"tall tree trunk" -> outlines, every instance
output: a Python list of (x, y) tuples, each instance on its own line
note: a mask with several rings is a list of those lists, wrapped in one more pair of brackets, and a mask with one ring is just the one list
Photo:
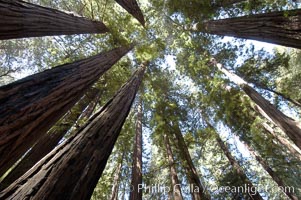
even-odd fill
[(288, 149), (290, 153), (301, 161), (301, 154), (299, 149), (298, 148), (298, 147), (293, 146), (288, 140), (284, 138), (280, 135), (274, 132), (273, 128), (268, 125), (269, 124), (263, 123), (261, 124), (264, 129), (274, 137), (277, 141)]
[(254, 84), (256, 87), (266, 90), (275, 94), (280, 97), (296, 106), (296, 107), (301, 108), (301, 103), (296, 100), (291, 98), (287, 95), (285, 94), (272, 89), (261, 83), (257, 81), (251, 81), (251, 83), (248, 79), (248, 77), (242, 76), (239, 74), (238, 75), (240, 76), (245, 80), (250, 83)]
[(112, 191), (111, 195), (110, 200), (118, 200), (118, 191), (120, 178), (122, 170), (123, 162), (125, 153), (123, 152), (121, 156), (121, 158), (116, 168), (115, 174), (113, 182)]
[(59, 124), (54, 126), (47, 134), (43, 135), (31, 149), (26, 154), (22, 159), (9, 173), (0, 183), (0, 191), (7, 187), (26, 172), (32, 167), (40, 160), (55, 148), (64, 136), (79, 118), (83, 110), (88, 106), (90, 101), (97, 97), (99, 92), (90, 89), (87, 93), (74, 107), (74, 108), (69, 111), (60, 122)]
[(295, 194), (288, 189), (289, 187), (285, 185), (285, 184), (282, 180), (274, 171), (263, 158), (262, 158), (246, 143), (244, 143), (245, 146), (253, 157), (255, 157), (255, 158), (261, 165), (272, 178), (277, 184), (280, 188), (283, 188), (283, 190), (282, 190), (287, 196), (289, 198), (292, 200), (298, 200), (297, 196), (295, 196)]
[(0, 88), (0, 176), (4, 174), (28, 149), (46, 133), (51, 126), (69, 110), (92, 85), (98, 80), (100, 76), (119, 60), (123, 56), (133, 47), (121, 47), (69, 64), (65, 64), (25, 78)]
[[(239, 176), (241, 180), (245, 183), (248, 189), (246, 190), (249, 191), (254, 191), (254, 187), (255, 188), (252, 183), (248, 178), (239, 164), (231, 154), (228, 148), (221, 139), (217, 133), (216, 134), (216, 140), (222, 150), (228, 159), (230, 163), (236, 172)], [(256, 193), (250, 192), (248, 192), (248, 195), (251, 199), (256, 200), (263, 200), (263, 199), (256, 189)]]
[(191, 185), (192, 199), (195, 200), (203, 200), (210, 199), (205, 195), (205, 191), (202, 185), (197, 171), (194, 165), (189, 152), (186, 144), (180, 129), (178, 123), (173, 127), (171, 127), (176, 138), (178, 145), (177, 145), (181, 156), (183, 161), (184, 161), (183, 165), (185, 169), (189, 182)]
[(165, 135), (164, 133), (163, 137), (164, 141), (169, 164), (170, 172), (172, 187), (173, 192), (174, 200), (183, 200), (182, 191), (181, 193), (180, 183), (177, 174), (175, 166), (175, 163), (169, 140), (169, 138), (166, 133)]
[(40, 6), (26, 2), (17, 0), (0, 0), (0, 40), (30, 37), (50, 36), (57, 35), (85, 34), (88, 33), (104, 33), (109, 31), (105, 25), (101, 22), (92, 21), (87, 19), (69, 14), (53, 9)]
[(261, 114), (266, 118), (271, 121), (283, 130), (292, 141), (300, 148), (301, 148), (301, 131), (300, 127), (301, 127), (300, 123), (290, 118), (280, 111), (268, 101), (264, 98), (255, 90), (251, 87), (241, 78), (235, 74), (230, 72), (226, 69), (220, 64), (219, 63), (215, 63), (218, 69), (223, 73), (233, 82), (239, 86), (253, 101), (262, 111), (260, 111), (260, 115)]
[(130, 110), (131, 106), (143, 77), (145, 66), (142, 66), (135, 72), (127, 83), (122, 86), (112, 99), (107, 102), (105, 106), (94, 115), (85, 126), (72, 136), (65, 142), (56, 148), (46, 156), (37, 164), (26, 173), (7, 188), (0, 193), (0, 199), (22, 199), (26, 198), (33, 199), (61, 199), (68, 200), (79, 199), (84, 200), (90, 198), (97, 183), (106, 165), (108, 159), (112, 151), (121, 130), (123, 124)]
[(132, 170), (132, 176), (131, 185), (134, 189), (130, 191), (130, 200), (142, 200), (142, 191), (139, 190), (139, 185), (142, 185), (142, 122), (143, 118), (142, 101), (142, 95), (140, 95), (137, 112), (136, 131), (134, 145), (133, 161)]
[(143, 14), (136, 0), (114, 0), (126, 10), (141, 23), (142, 26), (145, 26), (145, 22)]
[(286, 11), (280, 11), (239, 17), (224, 19), (206, 21), (193, 25), (192, 31), (197, 31), (224, 36), (231, 36), (245, 39), (249, 39), (272, 43), (289, 47), (301, 48), (301, 9), (294, 10)]

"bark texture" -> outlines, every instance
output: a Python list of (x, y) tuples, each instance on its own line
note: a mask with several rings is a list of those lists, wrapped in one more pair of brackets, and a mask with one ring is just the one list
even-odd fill
[(258, 92), (248, 85), (248, 83), (246, 82), (241, 78), (235, 74), (230, 72), (226, 69), (220, 64), (216, 64), (217, 68), (223, 73), (233, 82), (239, 86), (252, 100), (257, 106), (258, 110), (257, 111), (266, 118), (282, 129), (293, 142), (300, 148), (301, 148), (301, 134), (300, 123), (290, 118), (280, 111), (273, 105), (259, 94)]
[(126, 10), (141, 23), (142, 26), (145, 26), (145, 22), (143, 14), (136, 0), (114, 0)]
[(204, 22), (197, 25), (195, 30), (223, 36), (231, 36), (245, 39), (249, 39), (281, 45), (289, 47), (301, 48), (301, 9), (295, 9), (297, 10), (283, 11), (273, 12), (261, 14), (252, 15), (240, 17), (217, 20), (213, 20)]
[[(252, 156), (256, 157), (255, 158), (261, 165), (272, 178), (277, 184), (280, 188), (289, 188), (275, 172), (268, 164), (263, 158), (258, 155), (257, 154), (247, 143), (244, 143), (244, 144)], [(297, 196), (291, 192), (287, 189), (284, 189), (283, 191), (287, 196), (289, 199), (294, 200), (298, 200)]]
[[(253, 187), (254, 188), (255, 188), (252, 183), (248, 178), (239, 164), (231, 154), (228, 148), (221, 139), (218, 134), (214, 134), (216, 135), (216, 140), (222, 150), (228, 159), (233, 168), (239, 176), (241, 180), (245, 183), (248, 188), (248, 191), (254, 191)], [(249, 195), (250, 199), (257, 200), (263, 200), (263, 199), (258, 192), (257, 190), (256, 193), (250, 192), (248, 192), (248, 197)]]
[(141, 186), (142, 182), (142, 121), (143, 117), (142, 102), (142, 96), (140, 95), (137, 112), (136, 128), (136, 132), (134, 144), (133, 162), (132, 169), (132, 176), (131, 185), (134, 189), (130, 191), (130, 200), (142, 200), (142, 191), (138, 191), (139, 185), (140, 184)]
[(175, 162), (173, 156), (172, 150), (170, 145), (169, 138), (166, 133), (163, 137), (167, 154), (170, 171), (171, 180), (173, 193), (174, 200), (183, 200), (182, 191), (181, 193), (180, 183), (178, 178), (177, 173), (175, 166)]
[(0, 191), (7, 187), (26, 172), (32, 167), (40, 160), (55, 148), (64, 136), (68, 131), (76, 122), (79, 118), (84, 110), (89, 106), (89, 102), (98, 96), (99, 92), (94, 90), (90, 89), (87, 93), (63, 118), (59, 124), (54, 126), (47, 134), (43, 135), (33, 147), (26, 154), (22, 159), (9, 173), (3, 180), (0, 184)]
[(22, 1), (16, 0), (0, 0), (0, 40), (20, 38), (29, 37), (39, 37), (43, 36), (64, 35), (78, 34), (97, 33), (104, 33), (109, 31), (107, 27), (101, 22), (92, 21), (87, 19), (69, 14), (53, 9), (40, 6)]
[(41, 136), (45, 134), (52, 125), (63, 116), (98, 79), (106, 71), (133, 47), (121, 47), (69, 64), (65, 64), (25, 78), (0, 88), (0, 163), (0, 175), (10, 168), (32, 145), (39, 140)]
[(172, 129), (175, 136), (178, 144), (178, 148), (183, 161), (184, 161), (183, 165), (185, 169), (189, 182), (191, 185), (192, 199), (195, 200), (203, 200), (210, 199), (205, 195), (205, 191), (202, 185), (197, 171), (194, 165), (189, 152), (186, 144), (178, 124), (176, 122), (176, 126)]
[(83, 200), (90, 199), (94, 189), (103, 171), (121, 130), (123, 124), (130, 110), (131, 106), (143, 77), (145, 67), (140, 67), (132, 76), (128, 82), (122, 86), (112, 99), (107, 102), (105, 106), (94, 115), (84, 127), (62, 144), (56, 148), (46, 156), (36, 165), (25, 174), (7, 188), (0, 193), (0, 199), (31, 199), (35, 200), (44, 199), (57, 199), (72, 200), (76, 199)]
[(119, 183), (121, 175), (122, 168), (123, 164), (123, 161), (125, 153), (123, 151), (123, 155), (122, 153), (120, 161), (118, 164), (116, 169), (114, 178), (113, 183), (112, 191), (111, 195), (110, 200), (118, 200), (118, 193)]

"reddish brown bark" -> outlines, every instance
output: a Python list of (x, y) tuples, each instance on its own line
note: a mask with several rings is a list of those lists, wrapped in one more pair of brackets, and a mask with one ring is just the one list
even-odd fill
[(118, 200), (118, 190), (120, 178), (123, 164), (123, 161), (125, 153), (123, 152), (120, 160), (116, 168), (115, 174), (113, 182), (112, 192), (111, 195), (110, 200)]
[(133, 162), (132, 169), (132, 174), (131, 187), (134, 189), (130, 191), (130, 200), (142, 200), (142, 192), (140, 188), (139, 190), (139, 185), (143, 184), (142, 183), (142, 120), (143, 116), (142, 103), (142, 96), (140, 95), (137, 112), (136, 128), (136, 132), (134, 144)]
[(240, 17), (231, 18), (218, 20), (213, 20), (200, 23), (194, 26), (193, 30), (198, 31), (224, 36), (231, 36), (245, 39), (249, 39), (272, 43), (289, 47), (301, 48), (301, 9), (295, 9), (297, 10), (281, 11), (273, 12), (261, 14), (251, 15)]
[(99, 92), (94, 90), (90, 89), (87, 93), (74, 107), (74, 108), (69, 111), (60, 122), (59, 124), (54, 126), (47, 134), (43, 135), (31, 149), (26, 154), (22, 159), (9, 173), (0, 183), (0, 191), (7, 187), (26, 172), (51, 151), (55, 148), (67, 132), (73, 126), (80, 116), (83, 110), (89, 105), (89, 101), (97, 96)]
[(132, 48), (130, 47), (121, 47), (69, 64), (65, 64), (25, 78), (0, 88), (0, 166), (0, 176), (4, 173), (43, 135), (48, 131), (48, 129), (72, 107), (93, 83), (98, 80), (101, 75), (113, 65), (125, 54)]
[(36, 5), (22, 1), (14, 0), (16, 1), (8, 0), (0, 0), (0, 40), (9, 39), (29, 37), (51, 36), (56, 35), (86, 34), (87, 33), (104, 33), (109, 31), (105, 25), (101, 22), (92, 21), (87, 19), (62, 12), (57, 10)]
[(133, 16), (143, 25), (141, 26), (145, 26), (145, 22), (144, 17), (140, 8), (136, 0), (115, 0), (115, 1), (131, 14)]
[(167, 154), (170, 171), (171, 180), (173, 193), (174, 200), (183, 200), (182, 192), (181, 191), (180, 183), (178, 178), (177, 173), (175, 166), (175, 162), (173, 156), (172, 150), (170, 145), (169, 138), (166, 133), (165, 135), (164, 133), (163, 137), (165, 145), (166, 151)]
[(106, 105), (94, 115), (86, 125), (64, 143), (51, 152), (25, 174), (3, 191), (0, 194), (0, 199), (61, 199), (68, 200), (79, 199), (84, 200), (90, 198), (96, 185), (103, 171), (121, 130), (123, 124), (130, 110), (131, 106), (143, 77), (145, 67), (140, 67), (132, 76), (128, 82), (122, 86), (112, 99), (108, 101)]

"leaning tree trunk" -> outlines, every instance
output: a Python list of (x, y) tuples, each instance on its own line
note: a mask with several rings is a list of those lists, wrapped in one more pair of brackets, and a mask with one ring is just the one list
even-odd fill
[(192, 186), (191, 190), (192, 194), (192, 199), (195, 200), (203, 200), (210, 199), (205, 195), (205, 191), (202, 185), (197, 171), (194, 165), (189, 152), (186, 144), (180, 129), (178, 123), (173, 127), (171, 127), (176, 138), (178, 145), (177, 145), (181, 156), (184, 163), (183, 164), (184, 167), (190, 184)]
[[(239, 164), (231, 154), (228, 148), (221, 139), (219, 135), (215, 131), (215, 130), (212, 126), (207, 123), (215, 133), (216, 140), (222, 150), (228, 159), (235, 171), (239, 176), (241, 180), (245, 183), (248, 189), (248, 191), (253, 191), (253, 188), (255, 188), (252, 183), (248, 178), (244, 172), (242, 168)], [(263, 200), (263, 199), (256, 189), (256, 193), (251, 192), (253, 193), (248, 192), (248, 197), (249, 195), (250, 199), (257, 200)]]
[(53, 9), (40, 6), (26, 2), (17, 0), (0, 0), (0, 40), (30, 37), (50, 36), (57, 35), (85, 34), (88, 33), (104, 33), (109, 31), (105, 25), (101, 22), (92, 21), (87, 19), (69, 14)]
[(285, 185), (285, 184), (282, 180), (274, 171), (263, 158), (258, 155), (248, 144), (244, 142), (245, 147), (247, 148), (250, 153), (261, 165), (272, 178), (277, 184), (280, 187), (278, 188), (283, 188), (283, 193), (286, 194), (289, 199), (294, 200), (298, 200), (297, 196), (294, 193), (287, 189), (289, 187)]
[(85, 200), (90, 198), (97, 183), (105, 167), (112, 150), (121, 130), (123, 124), (130, 110), (131, 106), (143, 77), (143, 75), (146, 67), (142, 66), (135, 72), (127, 83), (123, 85), (113, 98), (94, 115), (85, 126), (72, 136), (65, 142), (56, 148), (45, 157), (25, 174), (7, 188), (0, 193), (0, 199), (60, 199), (69, 200), (78, 199)]
[(113, 182), (112, 191), (111, 195), (110, 200), (118, 200), (118, 191), (120, 178), (122, 170), (123, 162), (125, 154), (125, 152), (123, 152), (121, 156), (121, 158), (116, 168), (115, 174)]
[(0, 185), (0, 191), (7, 187), (26, 172), (32, 167), (40, 160), (55, 148), (70, 128), (74, 125), (81, 115), (82, 112), (87, 108), (90, 103), (90, 101), (97, 97), (99, 92), (94, 90), (90, 89), (87, 93), (64, 117), (59, 123), (59, 124), (54, 126), (47, 134), (43, 135), (33, 147), (26, 154), (1, 182)]
[(114, 0), (120, 5), (134, 17), (140, 22), (142, 26), (145, 26), (145, 22), (143, 14), (136, 0)]
[(143, 118), (142, 101), (142, 95), (140, 95), (137, 112), (136, 131), (134, 145), (133, 161), (132, 170), (132, 176), (131, 185), (134, 189), (130, 191), (130, 200), (142, 200), (142, 191), (139, 190), (139, 185), (142, 185), (142, 122)]
[(261, 123), (262, 127), (269, 133), (281, 144), (288, 149), (291, 154), (301, 161), (301, 154), (299, 149), (298, 148), (298, 147), (292, 145), (287, 139), (276, 133), (275, 132), (271, 126), (270, 126), (266, 123)]
[(224, 36), (231, 36), (245, 39), (249, 39), (272, 43), (289, 47), (301, 48), (301, 9), (295, 9), (297, 10), (281, 11), (273, 12), (232, 18), (216, 20), (212, 20), (203, 22), (193, 25), (192, 31), (197, 31)]
[(280, 111), (268, 101), (264, 98), (255, 90), (251, 87), (241, 78), (235, 74), (230, 72), (226, 69), (220, 64), (215, 63), (218, 69), (223, 73), (233, 82), (239, 86), (253, 101), (261, 110), (260, 113), (261, 114), (266, 118), (271, 121), (283, 130), (292, 141), (300, 148), (301, 148), (301, 131), (300, 127), (301, 127), (300, 123), (290, 118)]
[(181, 193), (180, 183), (177, 174), (175, 166), (175, 161), (173, 157), (173, 155), (170, 144), (169, 139), (169, 138), (166, 133), (165, 135), (164, 133), (163, 137), (165, 145), (166, 151), (167, 154), (170, 171), (172, 187), (173, 192), (174, 200), (183, 200), (182, 191)]
[(75, 104), (91, 85), (95, 83), (103, 73), (109, 69), (113, 65), (133, 47), (121, 47), (69, 64), (65, 64), (25, 78), (0, 88), (0, 177), (4, 173), (37, 141), (47, 132), (49, 128), (71, 108)]

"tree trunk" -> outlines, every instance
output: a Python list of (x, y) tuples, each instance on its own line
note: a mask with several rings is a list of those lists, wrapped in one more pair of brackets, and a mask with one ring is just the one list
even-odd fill
[(202, 23), (195, 24), (192, 29), (194, 31), (198, 31), (224, 36), (231, 36), (245, 39), (249, 39), (272, 43), (289, 47), (301, 48), (301, 9), (294, 10), (286, 11), (281, 11), (238, 17), (226, 19), (214, 20), (206, 21)]
[(182, 194), (179, 180), (177, 174), (175, 166), (175, 162), (173, 156), (173, 155), (167, 134), (164, 134), (164, 141), (166, 149), (168, 160), (170, 171), (172, 186), (173, 193), (174, 199), (175, 200), (183, 200), (183, 198)]
[(252, 156), (256, 157), (255, 158), (267, 172), (277, 184), (279, 187), (284, 189), (282, 190), (287, 196), (289, 198), (292, 200), (298, 200), (297, 196), (287, 188), (291, 188), (289, 187), (287, 187), (282, 180), (273, 170), (273, 169), (269, 167), (268, 163), (262, 158), (258, 155), (257, 154), (247, 143), (244, 143), (244, 144)]
[(118, 164), (116, 169), (114, 178), (113, 183), (112, 191), (111, 195), (110, 200), (118, 200), (118, 192), (119, 184), (122, 168), (124, 157), (125, 153), (123, 152), (121, 156), (121, 159)]
[(132, 170), (132, 176), (131, 185), (134, 189), (130, 191), (130, 200), (142, 200), (142, 191), (139, 190), (139, 185), (142, 185), (142, 122), (143, 118), (142, 101), (142, 95), (140, 95), (137, 112), (136, 131), (135, 139), (134, 144), (133, 163)]
[(65, 64), (25, 78), (0, 88), (0, 163), (0, 176), (4, 174), (27, 150), (47, 132), (49, 128), (71, 108), (75, 104), (91, 85), (95, 83), (103, 73), (109, 69), (113, 65), (133, 47), (120, 47), (104, 53), (99, 54), (83, 60), (68, 64)]
[(60, 199), (69, 200), (78, 199), (85, 200), (90, 198), (97, 183), (105, 167), (112, 150), (121, 130), (123, 124), (130, 110), (131, 106), (143, 77), (145, 66), (138, 69), (132, 76), (128, 82), (122, 86), (112, 99), (107, 102), (89, 121), (86, 125), (75, 134), (71, 136), (68, 140), (56, 148), (45, 157), (25, 174), (7, 188), (0, 193), (0, 199)]
[(262, 111), (259, 111), (263, 116), (269, 120), (270, 120), (284, 131), (291, 140), (300, 148), (301, 148), (301, 131), (300, 127), (301, 127), (300, 123), (293, 120), (280, 111), (268, 101), (259, 94), (258, 92), (248, 85), (249, 84), (235, 74), (230, 72), (219, 64), (220, 63), (216, 64), (217, 68), (223, 73), (233, 82), (239, 86), (253, 101), (261, 110)]
[(69, 14), (53, 9), (40, 6), (22, 1), (14, 0), (0, 0), (0, 40), (20, 38), (29, 37), (39, 37), (43, 36), (64, 35), (78, 34), (97, 33), (104, 33), (109, 31), (105, 25), (101, 22), (92, 21), (87, 19)]
[(136, 0), (114, 0), (126, 10), (141, 23), (142, 26), (145, 26), (145, 22), (143, 14)]
[(197, 171), (194, 165), (189, 152), (186, 144), (180, 129), (178, 123), (173, 127), (171, 127), (176, 138), (178, 144), (178, 148), (183, 161), (183, 165), (185, 169), (187, 176), (188, 179), (191, 186), (192, 198), (194, 200), (203, 200), (210, 199), (205, 195), (205, 191), (202, 185)]
[[(291, 103), (299, 108), (301, 108), (301, 103), (296, 100), (291, 98), (285, 94), (269, 88), (264, 85), (263, 84), (258, 82), (252, 81), (251, 83), (255, 85), (256, 87), (261, 88), (268, 91), (273, 93), (287, 101)], [(248, 81), (247, 79), (246, 81)]]
[[(244, 182), (248, 189), (246, 190), (249, 191), (254, 191), (254, 187), (255, 188), (252, 183), (248, 178), (239, 164), (231, 154), (228, 148), (221, 139), (219, 135), (216, 133), (214, 129), (213, 130), (216, 134), (216, 140), (222, 150), (228, 159), (230, 163), (235, 171), (239, 176), (242, 181)], [(250, 199), (257, 200), (263, 200), (263, 199), (256, 189), (256, 193), (250, 192), (248, 192), (248, 197), (249, 195)], [(213, 128), (210, 124), (209, 126), (212, 128)]]
[(288, 140), (284, 138), (280, 135), (274, 132), (273, 128), (268, 125), (269, 124), (263, 123), (261, 124), (264, 129), (274, 137), (277, 141), (288, 149), (290, 153), (301, 161), (301, 155), (300, 150), (296, 147), (292, 146), (292, 145)]
[(89, 105), (89, 101), (97, 96), (99, 92), (94, 91), (90, 90), (74, 107), (74, 108), (67, 113), (59, 124), (54, 126), (47, 134), (43, 135), (33, 147), (26, 154), (22, 159), (9, 173), (1, 182), (0, 187), (0, 191), (1, 191), (12, 183), (26, 172), (32, 167), (40, 160), (55, 148), (64, 136), (68, 131), (74, 124), (80, 116), (83, 110)]

